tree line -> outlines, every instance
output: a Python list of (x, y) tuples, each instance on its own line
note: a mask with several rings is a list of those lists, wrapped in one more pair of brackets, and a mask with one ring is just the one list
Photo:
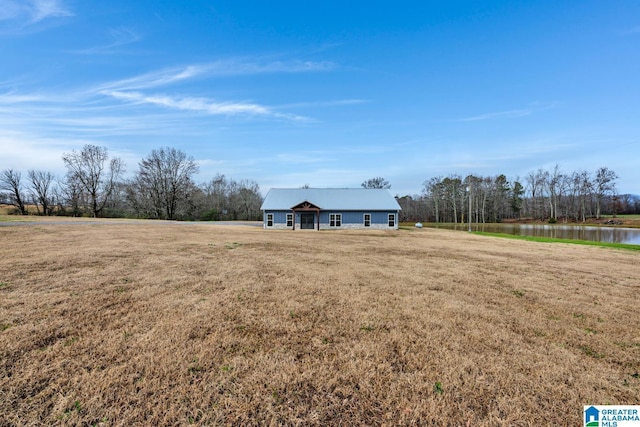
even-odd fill
[(522, 179), (518, 178), (510, 180), (503, 174), (492, 176), (469, 175), (463, 178), (456, 174), (443, 177), (434, 177), (424, 181), (421, 195), (398, 197), (402, 209), (401, 220), (462, 223), (470, 221), (476, 223), (500, 222), (506, 219), (515, 219), (526, 218), (551, 222), (564, 221), (572, 221), (583, 222), (588, 218), (600, 219), (601, 215), (640, 213), (640, 198), (632, 195), (619, 195), (616, 191), (617, 173), (606, 167), (602, 167), (593, 172), (582, 170), (564, 173), (558, 165), (551, 169), (540, 169), (531, 172)]
[(180, 150), (170, 147), (151, 150), (150, 154), (139, 162), (137, 170), (132, 179), (124, 179), (125, 165), (121, 158), (109, 156), (107, 148), (93, 145), (85, 145), (81, 150), (63, 154), (62, 158), (67, 172), (63, 178), (57, 178), (49, 171), (29, 170), (24, 178), (20, 171), (6, 169), (0, 172), (0, 203), (13, 205), (17, 214), (30, 214), (34, 208), (38, 215), (58, 215), (108, 217), (123, 217), (178, 220), (261, 220), (260, 208), (262, 200), (258, 183), (248, 180), (237, 181), (219, 174), (208, 182), (196, 184), (194, 177), (200, 170), (193, 158)]
[[(14, 205), (16, 213), (24, 214), (55, 215), (121, 217), (178, 220), (260, 220), (262, 199), (259, 186), (255, 181), (231, 179), (219, 174), (208, 182), (197, 184), (193, 177), (200, 171), (196, 161), (181, 150), (167, 147), (153, 150), (138, 163), (138, 167), (131, 179), (124, 179), (125, 165), (121, 158), (110, 156), (105, 147), (86, 145), (79, 151), (73, 150), (62, 157), (67, 172), (62, 179), (47, 171), (29, 170), (24, 178), (19, 170), (7, 169), (0, 172), (0, 203)], [(584, 221), (588, 218), (599, 218), (604, 214), (640, 213), (640, 199), (631, 195), (619, 195), (616, 191), (617, 173), (604, 166), (593, 172), (585, 171), (564, 172), (557, 164), (553, 169), (538, 169), (524, 177), (510, 180), (503, 174), (495, 176), (455, 175), (433, 177), (424, 181), (421, 194), (396, 198), (402, 208), (400, 221), (419, 221), (465, 223), (469, 221), (477, 223), (501, 222), (506, 219), (528, 218), (552, 222), (563, 221)], [(364, 188), (392, 188), (384, 177), (375, 177), (360, 184)]]

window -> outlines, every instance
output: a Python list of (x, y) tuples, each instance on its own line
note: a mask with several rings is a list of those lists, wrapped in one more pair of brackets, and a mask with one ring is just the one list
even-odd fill
[(371, 214), (364, 214), (364, 227), (370, 227), (371, 223)]
[(273, 225), (273, 221), (274, 215), (270, 213), (268, 214), (267, 215), (267, 227), (272, 227)]
[(395, 214), (388, 214), (388, 226), (391, 227), (395, 227)]
[(293, 214), (290, 213), (286, 215), (286, 226), (288, 227), (292, 227), (293, 225)]
[(330, 219), (329, 223), (330, 227), (341, 227), (341, 214), (330, 214)]

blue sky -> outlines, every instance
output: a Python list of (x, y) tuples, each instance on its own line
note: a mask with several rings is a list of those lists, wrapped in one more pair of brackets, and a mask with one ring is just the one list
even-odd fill
[(217, 173), (258, 182), (265, 193), (270, 187), (357, 187), (366, 179), (383, 175), (397, 194), (419, 194), (425, 179), (452, 174), (505, 175), (523, 180), (528, 171), (559, 165), (566, 172), (609, 167), (619, 175), (618, 190), (622, 193), (640, 193), (640, 2), (634, 1), (366, 1), (321, 1), (3, 0), (0, 9), (0, 169), (43, 169), (64, 176), (62, 154), (89, 144), (107, 147), (110, 154), (124, 158), (130, 176), (136, 171), (139, 160), (158, 147), (175, 147), (194, 157), (201, 166), (196, 182), (208, 181)]

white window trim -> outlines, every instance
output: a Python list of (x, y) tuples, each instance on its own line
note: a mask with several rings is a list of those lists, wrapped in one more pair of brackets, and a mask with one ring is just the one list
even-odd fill
[(292, 213), (287, 213), (286, 216), (286, 225), (287, 227), (291, 227), (293, 226), (293, 222), (294, 218)]
[(332, 213), (330, 214), (329, 215), (329, 226), (334, 228), (338, 228), (341, 227), (342, 221), (342, 214), (340, 213)]
[[(396, 221), (396, 215), (394, 214), (388, 214), (388, 226), (390, 227), (394, 227), (395, 229)], [(390, 223), (393, 222), (393, 224)]]
[[(366, 213), (364, 214), (363, 215), (363, 226), (366, 227), (370, 227), (371, 225), (371, 218), (372, 218), (370, 213)], [(367, 219), (368, 216), (368, 220)], [(368, 222), (368, 225), (367, 223)]]
[(274, 221), (274, 214), (272, 213), (268, 213), (267, 216), (267, 221), (266, 226), (269, 227), (273, 227)]

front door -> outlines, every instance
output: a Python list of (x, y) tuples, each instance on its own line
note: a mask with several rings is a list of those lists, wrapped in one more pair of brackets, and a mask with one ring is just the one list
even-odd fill
[(303, 229), (315, 229), (314, 224), (315, 214), (311, 213), (301, 213), (300, 216), (301, 225), (300, 228)]

